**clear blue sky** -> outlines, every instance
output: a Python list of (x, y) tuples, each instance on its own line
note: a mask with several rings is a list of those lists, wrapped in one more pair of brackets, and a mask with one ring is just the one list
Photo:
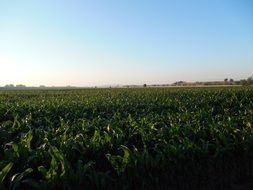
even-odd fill
[(241, 79), (253, 75), (253, 0), (247, 0), (103, 0), (45, 0), (41, 1), (29, 0), (0, 0), (0, 85), (4, 85), (9, 83), (31, 85), (68, 85), (83, 86), (125, 84), (144, 84), (171, 83), (179, 80), (194, 81), (223, 80), (225, 78)]

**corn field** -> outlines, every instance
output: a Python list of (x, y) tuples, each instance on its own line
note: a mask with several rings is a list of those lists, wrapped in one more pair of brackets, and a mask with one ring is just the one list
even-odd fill
[(229, 189), (237, 184), (245, 184), (253, 181), (253, 87), (217, 87), (213, 88), (147, 88), (125, 89), (95, 89), (0, 91), (0, 190), (26, 190), (34, 189), (45, 190), (122, 189), (126, 190), (131, 189), (209, 189)]

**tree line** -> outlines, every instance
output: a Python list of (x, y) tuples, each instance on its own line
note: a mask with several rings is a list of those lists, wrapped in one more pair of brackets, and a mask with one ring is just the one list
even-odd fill
[(253, 85), (253, 76), (249, 77), (248, 79), (244, 79), (240, 81), (240, 84), (245, 86), (246, 85)]

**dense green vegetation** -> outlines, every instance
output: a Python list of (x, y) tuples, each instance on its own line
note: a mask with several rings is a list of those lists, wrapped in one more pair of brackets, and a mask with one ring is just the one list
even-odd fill
[(253, 87), (236, 87), (234, 88), (153, 88), (131, 89), (107, 89), (20, 91), (0, 91), (0, 189), (160, 189), (221, 189), (230, 188), (232, 184), (249, 183), (253, 177)]

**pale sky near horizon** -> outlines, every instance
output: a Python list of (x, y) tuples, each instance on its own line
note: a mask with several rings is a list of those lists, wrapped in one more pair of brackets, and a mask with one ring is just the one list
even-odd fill
[(188, 81), (200, 81), (221, 80), (225, 78), (242, 79), (253, 75), (253, 1), (249, 0), (115, 0), (45, 0), (41, 1), (31, 0), (14, 0), (10, 1), (0, 0), (0, 86), (7, 84), (22, 84), (30, 86), (46, 85), (51, 86), (64, 86), (68, 85), (79, 86), (139, 84), (159, 84), (170, 83), (181, 80)]

